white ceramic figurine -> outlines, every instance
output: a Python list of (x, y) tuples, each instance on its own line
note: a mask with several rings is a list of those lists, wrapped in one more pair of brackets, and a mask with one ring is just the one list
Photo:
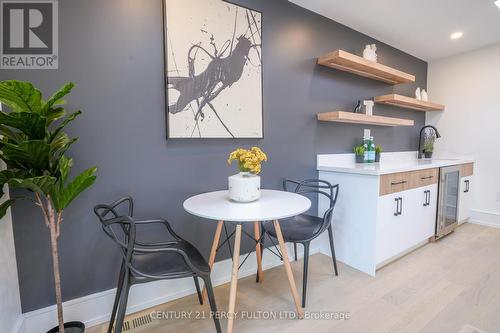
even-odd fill
[(421, 92), (420, 87), (418, 87), (415, 92), (415, 96), (417, 100), (421, 100)]
[(421, 94), (421, 100), (424, 101), (428, 101), (428, 94), (425, 89), (422, 89)]
[(364, 50), (363, 53), (363, 58), (372, 61), (377, 62), (377, 56), (376, 51), (377, 49), (376, 44), (374, 44), (368, 45), (370, 44), (366, 45)]

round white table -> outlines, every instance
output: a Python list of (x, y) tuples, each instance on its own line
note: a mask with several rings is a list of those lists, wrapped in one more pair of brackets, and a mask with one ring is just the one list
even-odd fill
[[(228, 191), (219, 191), (200, 194), (185, 200), (183, 206), (186, 211), (193, 215), (211, 220), (218, 221), (209, 259), (210, 268), (214, 264), (224, 221), (232, 222), (236, 224), (231, 282), (228, 312), (228, 333), (233, 333), (233, 325), (239, 265), (240, 247), (242, 231), (242, 223), (253, 223), (256, 244), (256, 252), (258, 268), (258, 281), (263, 281), (262, 266), (262, 256), (260, 244), (260, 231), (259, 222), (272, 220), (274, 225), (291, 291), (299, 318), (303, 318), (303, 312), (288, 257), (287, 251), (281, 230), (279, 220), (295, 216), (305, 212), (312, 206), (309, 199), (301, 195), (289, 192), (272, 190), (261, 190), (261, 199), (250, 203), (240, 203), (229, 200)], [(205, 297), (205, 289), (202, 296)]]

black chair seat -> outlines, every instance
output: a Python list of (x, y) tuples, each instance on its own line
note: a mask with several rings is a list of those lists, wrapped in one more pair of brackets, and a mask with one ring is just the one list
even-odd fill
[[(135, 254), (132, 259), (131, 264), (133, 268), (142, 273), (150, 275), (164, 275), (187, 272), (187, 273), (193, 271), (186, 263), (181, 254), (170, 252), (160, 252), (156, 253)], [(181, 241), (175, 245), (175, 249), (180, 249), (188, 255), (191, 263), (197, 270), (208, 273), (210, 272), (209, 265), (196, 248), (187, 242)]]
[[(288, 242), (302, 242), (307, 239), (313, 238), (319, 230), (321, 228), (323, 219), (315, 216), (305, 214), (301, 214), (292, 218), (280, 220), (280, 226), (284, 239)], [(274, 238), (276, 238), (276, 233), (272, 222), (264, 222), (263, 227), (267, 233), (271, 235)]]

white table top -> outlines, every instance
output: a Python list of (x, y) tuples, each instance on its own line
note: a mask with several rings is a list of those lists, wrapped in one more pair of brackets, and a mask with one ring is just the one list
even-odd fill
[(232, 201), (229, 199), (227, 190), (200, 194), (192, 197), (184, 201), (183, 207), (190, 214), (212, 220), (222, 221), (249, 222), (273, 220), (277, 220), (295, 216), (305, 212), (311, 207), (311, 202), (307, 197), (290, 192), (271, 190), (261, 190), (261, 199), (250, 203), (240, 203)]

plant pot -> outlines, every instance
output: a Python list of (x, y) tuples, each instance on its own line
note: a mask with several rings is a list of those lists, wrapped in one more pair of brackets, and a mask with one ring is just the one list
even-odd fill
[(376, 153), (375, 157), (375, 161), (376, 163), (380, 162), (381, 153), (380, 155), (380, 153)]
[(364, 163), (364, 155), (355, 155), (355, 159), (356, 163)]
[(428, 151), (424, 152), (424, 157), (427, 158), (432, 158), (433, 152), (426, 152)]
[[(81, 333), (85, 332), (85, 325), (80, 322), (74, 321), (72, 322), (68, 322), (64, 324), (65, 329), (65, 333)], [(46, 333), (58, 333), (59, 331), (59, 326), (55, 327)]]
[(241, 172), (228, 178), (229, 198), (234, 201), (244, 203), (256, 201), (260, 198), (260, 187), (261, 181), (260, 176), (247, 172)]

